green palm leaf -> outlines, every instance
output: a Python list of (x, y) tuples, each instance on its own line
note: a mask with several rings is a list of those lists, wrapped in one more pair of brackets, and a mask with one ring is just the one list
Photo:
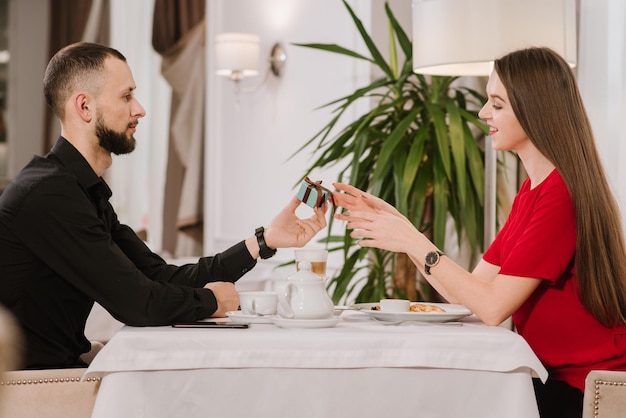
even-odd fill
[[(333, 108), (330, 121), (293, 154), (310, 151), (315, 157), (306, 173), (340, 164), (339, 182), (348, 177), (348, 182), (356, 187), (367, 190), (391, 203), (421, 231), (430, 235), (439, 248), (445, 247), (447, 221), (452, 218), (459, 243), (464, 235), (468, 240), (474, 257), (482, 250), (484, 175), (483, 154), (472, 132), (486, 133), (488, 127), (478, 118), (477, 111), (486, 101), (482, 95), (467, 87), (452, 87), (455, 77), (427, 77), (412, 72), (412, 44), (386, 2), (385, 9), (389, 23), (389, 61), (385, 60), (360, 20), (344, 0), (344, 4), (370, 55), (366, 56), (338, 45), (313, 43), (295, 45), (368, 62), (382, 70), (384, 76), (349, 94), (320, 106)], [(330, 282), (335, 303), (349, 295), (357, 301), (372, 301), (391, 296), (408, 294), (407, 290), (391, 284), (397, 255), (382, 250), (360, 247), (350, 236), (350, 231), (345, 231), (343, 237), (327, 237), (325, 243), (333, 245), (330, 251), (341, 251), (344, 260), (342, 268)], [(354, 104), (363, 100), (368, 101), (370, 109), (339, 130), (338, 124)], [(434, 290), (425, 287), (423, 295), (427, 299)], [(399, 55), (399, 50), (404, 56), (404, 62)]]

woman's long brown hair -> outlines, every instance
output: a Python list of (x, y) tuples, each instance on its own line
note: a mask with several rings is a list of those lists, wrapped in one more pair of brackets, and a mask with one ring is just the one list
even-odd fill
[(513, 109), (522, 127), (538, 150), (552, 162), (560, 173), (569, 189), (575, 209), (577, 236), (575, 263), (579, 286), (579, 296), (584, 306), (598, 321), (607, 326), (626, 324), (626, 252), (619, 209), (608, 183), (596, 148), (591, 126), (580, 95), (573, 72), (565, 60), (549, 48), (529, 48), (511, 53), (495, 61), (494, 68), (507, 91)]

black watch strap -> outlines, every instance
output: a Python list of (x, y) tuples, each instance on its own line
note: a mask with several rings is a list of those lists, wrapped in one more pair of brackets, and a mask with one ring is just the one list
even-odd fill
[(276, 254), (277, 250), (272, 248), (268, 247), (265, 241), (264, 234), (264, 227), (261, 226), (255, 230), (255, 236), (256, 236), (260, 251), (260, 256), (262, 259), (266, 259), (270, 258)]

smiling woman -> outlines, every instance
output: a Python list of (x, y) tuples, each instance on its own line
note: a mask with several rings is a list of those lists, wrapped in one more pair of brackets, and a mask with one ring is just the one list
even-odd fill
[[(335, 193), (335, 201), (347, 212), (334, 214), (336, 219), (347, 221), (346, 227), (361, 246), (406, 253), (427, 279), (448, 301), (464, 305), (487, 325), (498, 325), (511, 314), (517, 330), (526, 340), (551, 374), (546, 384), (536, 382), (535, 390), (542, 417), (581, 417), (585, 377), (593, 370), (626, 370), (626, 312), (626, 266), (624, 237), (620, 228), (615, 228), (620, 222), (619, 212), (603, 171), (592, 132), (573, 72), (563, 57), (549, 48), (534, 47), (514, 51), (496, 60), (487, 88), (488, 100), (479, 114), (487, 123), (497, 149), (516, 151), (528, 175), (516, 197), (508, 219), (473, 271), (466, 270), (438, 251), (437, 247), (390, 204), (379, 198), (342, 183), (334, 184), (342, 193)], [(439, 254), (438, 263), (429, 258), (432, 253)], [(600, 348), (595, 341), (611, 341)]]

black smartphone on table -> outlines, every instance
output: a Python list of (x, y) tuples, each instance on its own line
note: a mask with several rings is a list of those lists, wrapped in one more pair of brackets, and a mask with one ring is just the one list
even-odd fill
[(233, 323), (221, 322), (199, 321), (188, 322), (178, 323), (172, 324), (172, 327), (177, 328), (223, 328), (240, 329), (244, 329), (249, 328), (249, 324), (243, 323)]

